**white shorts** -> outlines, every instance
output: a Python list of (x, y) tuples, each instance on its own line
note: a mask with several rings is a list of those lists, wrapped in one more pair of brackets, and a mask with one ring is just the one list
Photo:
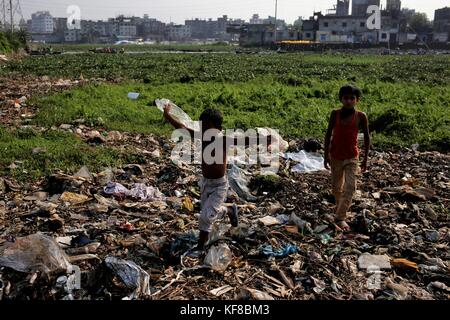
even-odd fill
[(227, 197), (228, 185), (228, 181), (226, 176), (218, 179), (208, 179), (203, 177), (200, 184), (201, 192), (201, 211), (199, 219), (199, 227), (200, 231), (208, 232), (212, 232), (212, 227), (214, 223), (217, 219), (221, 219), (227, 211), (227, 209), (224, 205)]

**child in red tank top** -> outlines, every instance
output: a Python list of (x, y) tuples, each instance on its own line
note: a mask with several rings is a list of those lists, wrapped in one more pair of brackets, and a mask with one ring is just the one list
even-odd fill
[(347, 231), (350, 228), (346, 222), (347, 211), (350, 209), (353, 196), (356, 190), (356, 178), (358, 170), (358, 158), (359, 154), (358, 145), (358, 133), (361, 128), (364, 134), (364, 157), (361, 166), (363, 172), (367, 170), (367, 162), (370, 143), (370, 139), (367, 116), (363, 112), (356, 110), (356, 105), (360, 102), (361, 90), (350, 85), (340, 88), (339, 97), (343, 105), (341, 109), (332, 111), (325, 140), (325, 156), (324, 165), (327, 170), (331, 165), (331, 177), (332, 191), (336, 201), (336, 224), (342, 229)]

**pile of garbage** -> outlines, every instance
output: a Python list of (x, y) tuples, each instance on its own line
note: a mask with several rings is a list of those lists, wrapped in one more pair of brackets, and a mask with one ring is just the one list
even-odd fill
[[(29, 299), (52, 300), (179, 299), (340, 299), (388, 300), (395, 299), (450, 299), (449, 244), (450, 240), (449, 213), (450, 198), (449, 156), (435, 152), (420, 152), (406, 149), (395, 152), (372, 151), (369, 163), (370, 172), (360, 176), (358, 189), (349, 216), (351, 232), (345, 233), (336, 226), (333, 219), (334, 200), (330, 192), (329, 173), (323, 167), (319, 142), (289, 141), (289, 149), (280, 153), (280, 167), (276, 173), (262, 174), (259, 166), (246, 167), (230, 163), (228, 174), (230, 188), (226, 205), (237, 203), (240, 210), (240, 225), (233, 229), (227, 220), (217, 223), (210, 237), (205, 256), (195, 257), (185, 254), (196, 245), (200, 202), (200, 166), (187, 164), (177, 166), (169, 159), (174, 142), (149, 136), (115, 133), (102, 143), (132, 145), (143, 153), (143, 162), (91, 173), (85, 166), (77, 172), (57, 172), (36, 183), (20, 183), (9, 177), (0, 178), (0, 300)], [(91, 131), (74, 127), (60, 130), (71, 130), (87, 139)]]

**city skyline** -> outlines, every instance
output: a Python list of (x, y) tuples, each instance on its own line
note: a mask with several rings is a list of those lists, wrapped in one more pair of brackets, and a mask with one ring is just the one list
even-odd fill
[[(33, 0), (21, 0), (21, 5), (24, 18), (28, 20), (33, 12), (40, 11), (49, 11), (54, 17), (67, 17), (66, 8), (71, 5), (78, 5), (81, 10), (81, 18), (89, 20), (102, 20), (122, 14), (127, 15), (142, 16), (147, 13), (151, 18), (155, 18), (168, 23), (172, 22), (182, 24), (186, 20), (197, 18), (203, 19), (219, 17), (226, 14), (230, 18), (240, 18), (248, 21), (254, 13), (258, 13), (261, 17), (274, 16), (275, 8), (275, 0), (251, 0), (247, 1), (231, 0), (226, 1), (212, 0), (184, 0), (182, 4), (177, 0), (167, 0), (163, 3), (154, 1), (136, 0), (129, 1), (126, 5), (120, 0), (99, 0), (95, 1), (81, 0), (42, 0), (37, 3)], [(314, 2), (293, 0), (278, 0), (278, 18), (282, 19), (291, 24), (300, 16), (306, 19), (315, 11), (320, 11), (324, 13), (335, 4), (336, 0), (319, 0)], [(425, 12), (430, 20), (434, 19), (434, 10), (448, 6), (448, 0), (430, 0), (425, 3), (418, 0), (402, 0), (402, 6), (414, 9), (419, 12)], [(387, 1), (381, 1), (383, 7)]]

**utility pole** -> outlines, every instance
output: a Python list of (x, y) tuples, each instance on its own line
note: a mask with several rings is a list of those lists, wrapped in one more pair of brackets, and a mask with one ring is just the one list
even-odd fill
[(6, 30), (6, 9), (7, 11), (6, 6), (6, 0), (2, 0), (2, 28), (5, 32)]
[(275, 38), (274, 36), (275, 43), (276, 45), (277, 39), (277, 8), (278, 0), (275, 0)]
[(10, 16), (10, 21), (11, 33), (15, 32), (14, 31), (14, 17), (12, 1), (13, 0), (9, 0)]

